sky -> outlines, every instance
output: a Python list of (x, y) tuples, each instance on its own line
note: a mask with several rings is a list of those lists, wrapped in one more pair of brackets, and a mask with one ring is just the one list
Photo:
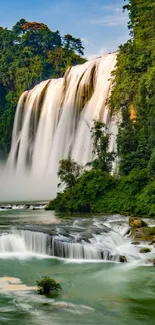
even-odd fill
[(127, 28), (128, 17), (127, 13), (122, 13), (122, 7), (124, 4), (124, 0), (0, 0), (0, 26), (11, 29), (16, 22), (22, 18), (24, 18), (28, 21), (32, 21), (43, 22), (53, 31), (59, 30), (62, 35), (69, 33), (75, 37), (81, 38), (85, 49), (84, 56), (91, 59), (91, 58), (100, 56), (106, 53), (112, 52), (117, 50), (119, 45), (124, 43), (129, 37), (129, 32)]

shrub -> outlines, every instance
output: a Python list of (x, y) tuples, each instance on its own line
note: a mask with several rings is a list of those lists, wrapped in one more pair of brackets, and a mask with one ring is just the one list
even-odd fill
[(45, 295), (53, 294), (57, 294), (61, 289), (62, 291), (61, 285), (58, 283), (53, 279), (49, 277), (45, 277), (47, 276), (41, 278), (41, 279), (36, 281), (36, 282), (38, 289), (38, 294)]

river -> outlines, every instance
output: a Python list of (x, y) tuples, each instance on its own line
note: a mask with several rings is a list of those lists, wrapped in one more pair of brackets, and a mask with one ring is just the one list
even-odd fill
[[(151, 254), (140, 254), (138, 246), (132, 245), (128, 234), (128, 218), (121, 216), (102, 217), (85, 219), (83, 218), (65, 221), (61, 224), (51, 211), (26, 209), (13, 207), (14, 209), (0, 211), (0, 325), (45, 325), (49, 324), (58, 325), (82, 325), (86, 324), (93, 325), (153, 325), (155, 316), (155, 268), (145, 262)], [(61, 294), (53, 299), (38, 295), (35, 288), (36, 280), (45, 275), (55, 278), (61, 285), (63, 289)], [(127, 256), (128, 263), (119, 263), (119, 255)], [(48, 240), (55, 233), (54, 241)], [(152, 246), (152, 255), (155, 250)]]

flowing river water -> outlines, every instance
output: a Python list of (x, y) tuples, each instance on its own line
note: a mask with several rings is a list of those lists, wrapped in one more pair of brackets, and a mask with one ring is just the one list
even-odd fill
[[(8, 210), (3, 208), (0, 212), (0, 325), (45, 325), (49, 324), (58, 325), (82, 325), (86, 324), (101, 325), (153, 325), (155, 317), (155, 268), (146, 261), (155, 254), (155, 247), (151, 247), (151, 253), (140, 255), (139, 250), (143, 243), (138, 246), (132, 245), (128, 230), (128, 218), (122, 216), (78, 218), (71, 220), (60, 222), (51, 211), (37, 210), (22, 206)], [(36, 280), (46, 275), (55, 278), (61, 285), (63, 289), (61, 294), (53, 299), (38, 295), (35, 288)], [(126, 256), (128, 263), (119, 262), (120, 256)], [(155, 224), (150, 219), (149, 224)]]

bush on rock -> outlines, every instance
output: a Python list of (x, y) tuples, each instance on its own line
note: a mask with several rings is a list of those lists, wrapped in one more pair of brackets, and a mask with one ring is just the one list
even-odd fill
[(36, 281), (36, 283), (38, 287), (38, 294), (45, 295), (53, 294), (57, 294), (58, 292), (62, 290), (61, 285), (58, 283), (53, 279), (49, 277), (45, 277), (47, 276), (41, 278), (41, 279)]

